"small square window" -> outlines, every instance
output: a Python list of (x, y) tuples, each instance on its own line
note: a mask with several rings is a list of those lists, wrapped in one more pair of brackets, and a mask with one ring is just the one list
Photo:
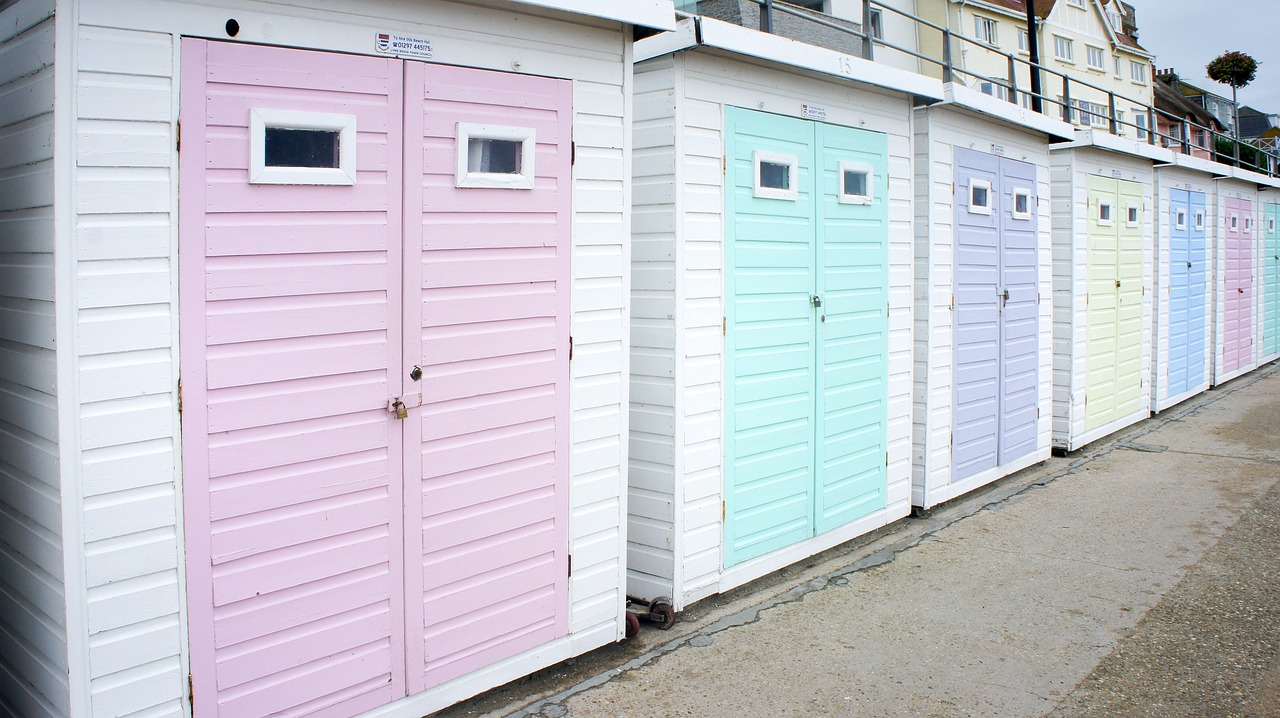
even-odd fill
[(1239, 216), (1232, 214), (1234, 215), (1230, 215), (1229, 222), (1229, 226), (1231, 231), (1237, 231), (1239, 227)]
[(455, 187), (465, 188), (534, 189), (536, 134), (534, 128), (463, 123), (456, 123), (456, 158)]
[(1135, 205), (1126, 205), (1126, 226), (1131, 227), (1137, 227), (1140, 225), (1141, 215), (1140, 208)]
[(1270, 233), (1274, 233), (1276, 229), (1276, 220), (1273, 218), (1268, 218), (1267, 223), (1267, 231)]
[(1248, 217), (1244, 217), (1244, 231), (1249, 233), (1252, 229), (1252, 218)]
[(989, 215), (992, 213), (991, 194), (991, 184), (989, 181), (980, 179), (973, 179), (970, 181), (969, 194), (969, 204), (968, 211), (973, 214), (978, 214)]
[(1030, 189), (1019, 189), (1013, 190), (1013, 202), (1012, 215), (1014, 219), (1028, 220), (1032, 218), (1031, 193)]
[(766, 152), (757, 150), (753, 152), (753, 193), (755, 197), (769, 199), (796, 200), (798, 196), (798, 160), (796, 156)]
[(1111, 202), (1107, 201), (1099, 201), (1098, 207), (1097, 220), (1100, 225), (1107, 226), (1112, 226), (1114, 222), (1113, 215), (1113, 206)]
[(871, 165), (864, 163), (840, 161), (839, 165), (840, 181), (840, 189), (839, 202), (846, 204), (870, 205), (874, 202), (874, 169)]
[(1206, 217), (1204, 210), (1197, 210), (1194, 215), (1194, 228), (1197, 230), (1204, 230)]
[(251, 184), (331, 185), (354, 185), (356, 180), (356, 117), (351, 115), (254, 108), (250, 110), (249, 127), (249, 180)]
[(1185, 229), (1187, 225), (1187, 217), (1186, 210), (1180, 208), (1174, 211), (1174, 224), (1176, 229)]

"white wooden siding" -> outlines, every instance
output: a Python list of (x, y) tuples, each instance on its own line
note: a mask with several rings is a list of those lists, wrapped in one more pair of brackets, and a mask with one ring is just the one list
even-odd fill
[[(80, 389), (79, 467), (84, 517), (83, 543), (69, 538), (68, 550), (83, 552), (87, 582), (90, 688), (93, 715), (181, 715), (185, 705), (186, 657), (178, 422), (176, 250), (177, 164), (176, 151), (177, 49), (180, 36), (219, 33), (228, 16), (225, 6), (146, 0), (104, 0), (82, 6), (76, 44), (74, 231), (68, 252), (75, 258), (75, 349)], [(464, 3), (387, 2), (333, 4), (323, 11), (261, 3), (245, 3), (237, 12), (249, 17), (238, 39), (310, 48), (368, 53), (376, 30), (391, 29), (434, 38), (439, 62), (574, 78), (576, 162), (574, 171), (572, 416), (570, 550), (572, 557), (570, 637), (446, 685), (402, 709), (417, 716), (621, 636), (624, 560), (626, 395), (630, 195), (629, 162), (629, 40), (621, 25), (592, 19), (579, 25), (557, 15), (502, 13)]]
[[(1158, 205), (1154, 200), (1154, 170), (1151, 160), (1088, 147), (1053, 149), (1050, 157), (1051, 171), (1054, 297), (1054, 386), (1053, 447), (1072, 451), (1148, 416), (1152, 405), (1150, 388), (1151, 374), (1154, 258), (1153, 253), (1154, 213)], [(1134, 413), (1092, 430), (1085, 431), (1085, 409), (1087, 354), (1084, 348), (1086, 344), (1088, 273), (1088, 202), (1086, 188), (1089, 174), (1137, 182), (1143, 188), (1143, 332), (1140, 359), (1140, 407)]]
[(0, 380), (0, 713), (33, 717), (69, 715), (68, 663), (56, 381), (53, 199), (54, 71), (54, 3), (50, 0), (24, 0), (0, 12), (0, 238)]
[(675, 134), (681, 108), (675, 97), (674, 58), (668, 57), (640, 64), (636, 69), (633, 178), (631, 375), (627, 589), (630, 594), (648, 596), (669, 595), (675, 578), (675, 503), (680, 464), (674, 444), (684, 425), (676, 419), (676, 317), (678, 313), (676, 229), (684, 203), (679, 181), (684, 169), (677, 159), (677, 148), (683, 145)]
[[(1045, 136), (1019, 131), (1005, 124), (993, 124), (971, 115), (946, 108), (916, 109), (916, 313), (913, 454), (915, 458), (912, 487), (913, 505), (930, 506), (1047, 458), (1050, 450), (1053, 379), (1052, 306), (1050, 296), (1053, 269), (1049, 154)], [(954, 147), (965, 147), (988, 153), (993, 144), (1001, 146), (1005, 157), (1037, 165), (1038, 227), (1038, 279), (1041, 295), (1039, 310), (1038, 419), (1036, 450), (1010, 464), (989, 469), (952, 487), (951, 445), (954, 393), (954, 355), (953, 298), (955, 254)]]
[[(1154, 190), (1156, 201), (1154, 267), (1154, 295), (1152, 324), (1154, 331), (1152, 358), (1152, 399), (1154, 411), (1162, 411), (1207, 389), (1212, 375), (1214, 343), (1212, 339), (1213, 315), (1213, 268), (1217, 241), (1216, 226), (1213, 222), (1214, 210), (1214, 183), (1208, 174), (1174, 166), (1156, 168)], [(1177, 188), (1205, 194), (1206, 266), (1206, 300), (1204, 309), (1206, 334), (1204, 345), (1204, 379), (1193, 383), (1192, 388), (1180, 395), (1170, 396), (1168, 392), (1170, 281), (1170, 261), (1171, 213), (1170, 190)]]

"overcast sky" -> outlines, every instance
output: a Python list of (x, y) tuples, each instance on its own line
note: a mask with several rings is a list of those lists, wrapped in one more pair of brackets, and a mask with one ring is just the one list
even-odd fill
[(1140, 44), (1156, 56), (1155, 64), (1160, 69), (1173, 68), (1184, 79), (1227, 98), (1231, 98), (1231, 88), (1208, 80), (1204, 68), (1212, 59), (1229, 50), (1244, 51), (1260, 63), (1254, 83), (1239, 90), (1240, 102), (1268, 113), (1280, 114), (1280, 31), (1280, 0), (1127, 0), (1136, 10)]

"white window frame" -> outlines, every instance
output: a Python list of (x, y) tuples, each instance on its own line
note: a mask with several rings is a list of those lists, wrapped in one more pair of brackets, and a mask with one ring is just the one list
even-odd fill
[(1017, 28), (1017, 48), (1019, 52), (1029, 53), (1029, 32), (1024, 28)]
[[(1103, 48), (1086, 44), (1086, 64), (1089, 69), (1096, 70), (1100, 72), (1105, 72), (1105, 52)], [(1098, 60), (1096, 64), (1093, 62), (1095, 55)]]
[(1134, 108), (1134, 121), (1137, 128), (1137, 139), (1146, 141), (1150, 127), (1148, 123), (1149, 116), (1147, 111), (1142, 108)]
[[(258, 108), (251, 108), (249, 122), (249, 184), (348, 186), (356, 185), (357, 131), (355, 115)], [(265, 136), (268, 128), (338, 132), (338, 167), (288, 167), (266, 166)]]
[[(1074, 59), (1073, 40), (1062, 36), (1053, 35), (1054, 43), (1054, 57), (1060, 61), (1068, 63), (1074, 64)], [(1064, 48), (1066, 52), (1063, 55)]]
[[(1030, 188), (1014, 188), (1012, 194), (1012, 199), (1011, 214), (1013, 219), (1024, 220), (1029, 220), (1033, 218), (1032, 194)], [(1026, 198), (1026, 212), (1020, 212), (1017, 208), (1019, 198)]]
[[(798, 169), (799, 161), (797, 156), (756, 150), (753, 153), (753, 195), (758, 198), (794, 201), (798, 199)], [(760, 170), (763, 163), (777, 164), (787, 166), (789, 171), (788, 188), (786, 189), (760, 186)]]
[[(532, 190), (534, 186), (536, 147), (536, 132), (534, 128), (513, 126), (466, 123), (456, 123), (456, 155), (455, 186), (459, 188), (479, 188)], [(469, 147), (471, 139), (486, 139), (521, 142), (521, 171), (516, 173), (469, 172)]]
[(1010, 100), (1011, 91), (1009, 87), (1001, 83), (989, 81), (979, 81), (977, 84), (977, 89), (984, 94), (1006, 101)]
[(1174, 225), (1175, 229), (1185, 229), (1187, 226), (1187, 211), (1182, 208), (1176, 208), (1174, 215)]
[(1116, 78), (1120, 78), (1122, 75), (1122, 64), (1120, 56), (1114, 54), (1113, 58), (1114, 66), (1114, 73), (1113, 73)]
[[(838, 165), (839, 199), (840, 204), (865, 205), (873, 205), (875, 196), (875, 184), (876, 178), (874, 166), (866, 162), (840, 161)], [(866, 194), (855, 194), (847, 192), (845, 181), (847, 172), (862, 173), (866, 175)]]
[(998, 46), (998, 21), (994, 19), (976, 15), (974, 16), (975, 26), (975, 39), (988, 45), (993, 46)]
[[(969, 191), (969, 197), (967, 209), (969, 213), (981, 215), (991, 215), (993, 211), (992, 207), (993, 203), (992, 186), (991, 181), (983, 179), (974, 178), (970, 180)], [(987, 202), (984, 206), (975, 202), (975, 190), (979, 188), (985, 189)]]
[(1231, 231), (1237, 231), (1239, 228), (1239, 216), (1235, 214), (1229, 215), (1229, 227)]
[(1244, 217), (1243, 230), (1244, 232), (1248, 233), (1252, 231), (1252, 217), (1248, 216)]
[(1204, 210), (1197, 210), (1194, 214), (1194, 229), (1199, 230), (1205, 230), (1206, 215)]
[(1142, 221), (1141, 206), (1132, 204), (1126, 204), (1126, 214), (1125, 218), (1126, 226), (1132, 228), (1140, 226)]
[(1067, 0), (1067, 4), (1072, 7), (1080, 8), (1084, 9), (1084, 0)]
[(1276, 221), (1274, 217), (1267, 217), (1267, 230), (1265, 230), (1269, 233), (1274, 233), (1276, 229)]
[(871, 36), (876, 39), (883, 39), (883, 17), (882, 10), (874, 8), (870, 10), (870, 20)]
[(1147, 65), (1143, 62), (1134, 61), (1130, 60), (1131, 80), (1136, 83), (1145, 85), (1148, 81)]
[[(1100, 226), (1114, 226), (1114, 204), (1108, 200), (1099, 200), (1097, 207), (1097, 221)], [(1103, 211), (1104, 206), (1106, 209), (1106, 218)]]

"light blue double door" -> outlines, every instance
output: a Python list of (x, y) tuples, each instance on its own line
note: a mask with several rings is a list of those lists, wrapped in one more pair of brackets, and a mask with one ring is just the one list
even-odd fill
[(1173, 397), (1195, 388), (1207, 379), (1205, 368), (1207, 283), (1206, 194), (1182, 189), (1170, 189), (1169, 244), (1169, 317), (1168, 376), (1167, 396)]
[(883, 134), (734, 108), (726, 108), (726, 301), (725, 566), (735, 564), (788, 546), (868, 516), (886, 506), (888, 287), (887, 137)]

